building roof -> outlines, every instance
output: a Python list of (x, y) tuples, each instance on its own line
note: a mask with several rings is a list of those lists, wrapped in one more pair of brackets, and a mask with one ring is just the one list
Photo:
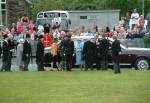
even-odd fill
[(95, 13), (103, 12), (101, 13), (105, 12), (104, 13), (108, 12), (106, 13), (111, 12), (120, 12), (119, 8), (118, 10), (84, 10), (72, 11), (67, 11), (70, 13), (92, 13), (90, 12)]
[(32, 4), (33, 3), (29, 0), (25, 0), (28, 4)]

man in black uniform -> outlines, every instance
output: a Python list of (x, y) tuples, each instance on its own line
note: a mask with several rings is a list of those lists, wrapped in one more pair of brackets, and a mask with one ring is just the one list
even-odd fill
[(42, 41), (43, 43), (43, 37), (41, 34), (38, 38), (37, 48), (36, 55), (36, 59), (37, 67), (38, 71), (44, 71), (43, 61), (44, 55), (44, 47)]
[(71, 71), (72, 66), (72, 62), (74, 51), (74, 43), (75, 42), (71, 41), (71, 34), (69, 34), (65, 36), (65, 39), (63, 43), (63, 51), (65, 56), (66, 64), (66, 69), (67, 71)]
[(104, 33), (102, 36), (102, 40), (100, 41), (101, 49), (101, 57), (102, 61), (101, 59), (102, 68), (103, 70), (107, 70), (108, 68), (108, 55), (109, 47), (111, 46), (109, 42), (110, 41), (106, 39)]
[(9, 41), (9, 39), (8, 35), (4, 35), (4, 40), (2, 46), (3, 51), (2, 54), (3, 54), (2, 61), (2, 67), (1, 71), (5, 70), (6, 71), (10, 71), (11, 70), (10, 66), (11, 68), (10, 64), (11, 66), (11, 48), (8, 41)]
[(83, 50), (83, 54), (85, 58), (85, 71), (86, 71), (90, 68), (92, 70), (93, 70), (93, 66), (95, 51), (95, 44), (89, 40), (87, 40), (84, 44)]
[(30, 61), (31, 51), (30, 37), (30, 34), (27, 33), (26, 35), (26, 39), (23, 45), (23, 55), (24, 67), (24, 71), (28, 71), (28, 66)]
[(119, 55), (121, 51), (120, 43), (117, 39), (117, 36), (113, 36), (114, 42), (113, 42), (111, 47), (112, 51), (112, 57), (114, 65), (114, 73), (120, 73), (120, 69), (119, 60)]
[(101, 66), (101, 50), (102, 52), (101, 47), (100, 40), (97, 40), (96, 43), (96, 49), (95, 47), (96, 51), (95, 49), (96, 53), (96, 58), (95, 56), (96, 60), (96, 66), (97, 70), (100, 70)]
[(49, 33), (50, 31), (51, 26), (49, 22), (48, 24), (48, 20), (45, 20), (45, 24), (43, 25), (44, 29), (44, 33)]

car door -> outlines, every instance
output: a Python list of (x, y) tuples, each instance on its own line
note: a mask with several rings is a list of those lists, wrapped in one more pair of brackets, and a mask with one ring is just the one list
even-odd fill
[(122, 49), (122, 51), (120, 55), (120, 63), (128, 64), (132, 64), (136, 57), (136, 56), (133, 51), (131, 51), (127, 49)]

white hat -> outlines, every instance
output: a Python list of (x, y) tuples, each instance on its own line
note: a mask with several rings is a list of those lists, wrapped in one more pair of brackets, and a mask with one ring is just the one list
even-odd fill
[(19, 39), (19, 43), (24, 43), (24, 39)]

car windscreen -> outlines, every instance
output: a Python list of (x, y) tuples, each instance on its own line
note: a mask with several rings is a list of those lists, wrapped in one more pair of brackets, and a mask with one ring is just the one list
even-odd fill
[[(52, 21), (53, 19), (37, 19), (37, 26), (40, 25), (44, 25), (45, 24), (45, 20), (49, 21), (48, 22), (51, 26), (52, 28), (53, 26)], [(69, 24), (68, 20), (66, 19), (61, 19), (61, 21), (60, 28), (63, 29), (63, 30), (68, 28)]]

